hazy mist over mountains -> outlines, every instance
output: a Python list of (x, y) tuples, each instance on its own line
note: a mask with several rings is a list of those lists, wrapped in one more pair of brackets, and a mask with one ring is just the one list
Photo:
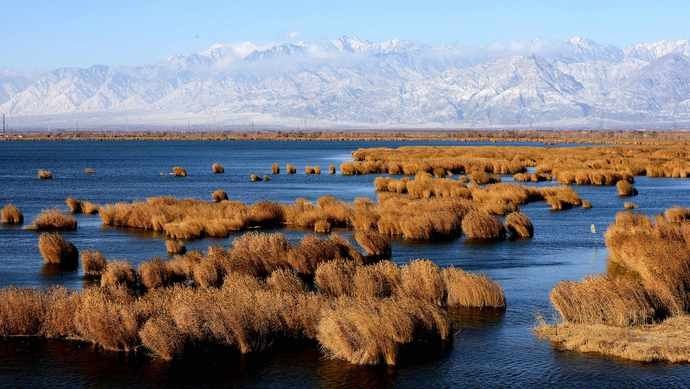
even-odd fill
[(199, 53), (173, 56), (159, 63), (132, 67), (93, 66), (86, 68), (63, 68), (32, 75), (0, 69), (0, 112), (6, 113), (12, 127), (71, 128), (77, 123), (85, 128), (125, 127), (141, 125), (179, 127), (188, 126), (212, 128), (237, 126), (340, 127), (629, 127), (652, 126), (671, 128), (690, 122), (690, 44), (687, 40), (646, 43), (620, 48), (577, 37), (561, 42), (536, 41), (498, 44), (478, 49), (458, 45), (434, 46), (399, 40), (372, 42), (355, 38), (344, 37), (326, 42), (294, 42), (265, 45), (249, 43), (214, 45)]

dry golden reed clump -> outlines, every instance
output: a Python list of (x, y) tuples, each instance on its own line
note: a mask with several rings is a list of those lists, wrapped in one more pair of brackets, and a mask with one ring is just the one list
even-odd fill
[(354, 237), (359, 246), (363, 248), (366, 255), (369, 257), (377, 259), (386, 259), (391, 258), (392, 254), (391, 245), (391, 240), (389, 236), (386, 236), (373, 230), (360, 230), (355, 232)]
[(667, 221), (675, 223), (680, 223), (690, 221), (690, 208), (677, 207), (673, 207), (668, 209), (664, 212), (664, 216)]
[(77, 268), (78, 265), (79, 255), (77, 248), (70, 242), (66, 240), (58, 233), (42, 233), (39, 237), (38, 245), (40, 253), (43, 258), (45, 263), (50, 264), (57, 264), (65, 268)]
[(77, 230), (77, 221), (73, 216), (64, 214), (56, 209), (49, 209), (41, 212), (33, 221), (31, 228), (41, 231), (44, 230)]
[(166, 248), (166, 252), (171, 255), (173, 255), (184, 254), (186, 251), (186, 247), (182, 241), (172, 240), (166, 240), (165, 244)]
[(37, 173), (37, 177), (41, 180), (48, 180), (53, 179), (53, 174), (51, 171), (43, 169), (39, 169)]
[(527, 215), (518, 211), (519, 212), (513, 212), (507, 215), (505, 219), (505, 228), (512, 240), (513, 239), (527, 239), (532, 238), (534, 233), (534, 229), (531, 221)]
[(106, 266), (105, 270), (101, 276), (101, 287), (125, 287), (129, 289), (135, 288), (137, 286), (138, 280), (137, 274), (128, 261), (109, 261)]
[(446, 303), (448, 307), (468, 307), (505, 309), (506, 305), (504, 292), (499, 284), (484, 275), (467, 273), (457, 268), (451, 267), (443, 270), (442, 274), (447, 292), (447, 298)]
[(593, 208), (592, 207), (592, 203), (588, 200), (582, 200), (581, 204), (582, 208), (587, 209)]
[[(344, 240), (335, 236), (328, 240), (306, 239), (293, 248), (281, 234), (263, 234), (249, 233), (236, 240), (229, 252), (212, 246), (206, 255), (195, 252), (166, 261), (157, 259), (142, 262), (138, 273), (126, 262), (109, 262), (101, 278), (101, 287), (90, 287), (76, 293), (57, 288), (46, 291), (0, 289), (0, 336), (26, 335), (67, 338), (91, 342), (105, 349), (123, 351), (144, 350), (162, 359), (173, 359), (188, 350), (212, 345), (231, 348), (243, 353), (264, 351), (281, 339), (315, 340), (328, 355), (359, 364), (397, 363), (400, 353), (421, 343), (427, 345), (450, 339), (451, 329), (445, 309), (451, 302), (447, 299), (447, 281), (438, 267), (428, 260), (415, 260), (402, 268), (389, 261), (366, 265), (362, 256)], [(489, 306), (490, 297), (463, 297), (474, 299), (474, 306)], [(478, 284), (476, 295), (487, 296), (486, 285)], [(300, 268), (317, 267), (313, 278)], [(460, 284), (456, 282), (448, 288), (459, 290)], [(299, 252), (297, 257), (290, 256), (296, 248)]]
[(72, 214), (77, 214), (82, 213), (82, 202), (72, 197), (67, 197), (65, 201), (66, 204), (69, 210)]
[(655, 301), (638, 282), (626, 279), (614, 279), (604, 276), (590, 277), (581, 282), (565, 281), (561, 282), (551, 291), (550, 298), (554, 306), (564, 320), (568, 322), (592, 324), (604, 324), (618, 326), (627, 326), (651, 323), (656, 317)]
[(217, 163), (213, 163), (211, 167), (212, 173), (217, 174), (221, 174), (225, 172), (224, 167), (222, 164), (215, 162)]
[(182, 167), (177, 166), (173, 166), (172, 169), (171, 174), (176, 177), (185, 177), (188, 175), (186, 169)]
[(105, 269), (107, 265), (107, 261), (105, 256), (99, 251), (93, 250), (86, 250), (81, 253), (81, 259), (82, 269), (86, 278), (97, 278), (101, 276)]
[(630, 210), (632, 209), (636, 209), (638, 206), (634, 202), (626, 201), (625, 203), (624, 201), (623, 207)]
[(401, 346), (413, 343), (417, 339), (435, 339), (443, 341), (450, 337), (450, 326), (446, 314), (435, 306), (427, 304), (419, 300), (402, 298), (404, 299), (384, 299), (365, 303), (360, 300), (344, 299), (338, 300), (332, 309), (327, 309), (319, 323), (317, 338), (322, 347), (330, 356), (348, 361), (354, 364), (377, 364), (396, 365)]
[(227, 194), (224, 190), (220, 189), (217, 189), (211, 193), (211, 197), (214, 202), (220, 202), (229, 199)]
[[(630, 212), (619, 212), (605, 235), (610, 258), (607, 275), (592, 277), (580, 282), (565, 281), (557, 285), (551, 293), (551, 301), (562, 317), (563, 323), (550, 326), (545, 324), (537, 328), (537, 334), (568, 349), (586, 352), (591, 351), (637, 360), (666, 360), (670, 361), (687, 360), (687, 352), (667, 340), (678, 333), (678, 323), (684, 323), (686, 332), (690, 300), (690, 221), (664, 216), (653, 218)], [(650, 324), (664, 321), (656, 326)]]
[(329, 164), (328, 169), (328, 173), (331, 175), (335, 175), (336, 173), (336, 166), (333, 164)]
[(472, 240), (483, 240), (487, 241), (504, 239), (505, 235), (505, 229), (499, 220), (495, 217), (484, 211), (470, 211), (462, 220), (462, 231), (466, 238)]
[(100, 206), (99, 205), (89, 201), (81, 201), (81, 205), (82, 211), (85, 214), (90, 215), (97, 214), (99, 211)]
[(616, 188), (619, 196), (622, 197), (626, 197), (633, 196), (638, 194), (637, 190), (629, 181), (625, 180), (619, 180), (616, 184)]
[(22, 212), (18, 208), (12, 204), (6, 204), (0, 211), (0, 224), (22, 224), (24, 219)]
[(287, 174), (296, 174), (297, 170), (296, 166), (288, 163), (287, 165), (286, 163), (286, 169)]

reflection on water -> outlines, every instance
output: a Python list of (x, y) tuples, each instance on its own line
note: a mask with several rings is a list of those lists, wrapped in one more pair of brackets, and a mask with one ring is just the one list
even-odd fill
[[(155, 361), (142, 354), (130, 355), (102, 351), (83, 343), (22, 338), (0, 340), (0, 386), (120, 386), (215, 386), (348, 387), (551, 386), (566, 387), (623, 386), (684, 386), (690, 379), (690, 366), (658, 363), (642, 364), (556, 350), (532, 335), (536, 315), (552, 318), (554, 314), (548, 299), (550, 289), (562, 279), (576, 280), (608, 269), (603, 234), (623, 204), (612, 187), (575, 187), (582, 197), (593, 202), (594, 208), (553, 212), (542, 202), (522, 207), (535, 226), (535, 236), (532, 240), (481, 244), (458, 238), (429, 243), (396, 241), (392, 249), (395, 262), (404, 263), (416, 258), (430, 258), (442, 266), (454, 266), (486, 274), (504, 286), (508, 306), (506, 311), (453, 310), (449, 313), (457, 332), (450, 343), (403, 351), (397, 367), (353, 366), (345, 362), (326, 358), (315, 345), (284, 344), (268, 352), (244, 357), (229, 351), (198, 352), (173, 362)], [(21, 208), (28, 224), (44, 208), (57, 207), (65, 210), (64, 199), (68, 196), (104, 204), (162, 195), (208, 199), (211, 191), (225, 188), (231, 199), (249, 202), (261, 200), (292, 201), (299, 196), (313, 200), (328, 193), (348, 201), (360, 196), (375, 197), (372, 183), (375, 176), (304, 176), (302, 169), (307, 164), (321, 164), (347, 157), (358, 147), (402, 145), (396, 142), (0, 142), (0, 204), (11, 202)], [(83, 279), (81, 271), (68, 271), (43, 264), (37, 248), (37, 233), (17, 227), (0, 225), (0, 286), (46, 287), (57, 284), (78, 289), (94, 283)], [(159, 233), (102, 227), (98, 216), (77, 215), (79, 230), (63, 234), (81, 250), (99, 249), (109, 258), (125, 258), (136, 264), (154, 256), (167, 257), (163, 236)], [(640, 212), (658, 213), (673, 205), (690, 206), (690, 181), (641, 177), (635, 180), (639, 194), (635, 199)], [(299, 174), (274, 176), (270, 182), (249, 183), (249, 173), (269, 174), (272, 162), (297, 164)], [(210, 245), (228, 246), (238, 234), (222, 239), (204, 239), (186, 243), (189, 250), (205, 250)], [(173, 165), (185, 166), (190, 175), (183, 179), (158, 175)], [(57, 177), (52, 183), (35, 179), (36, 166), (51, 168)], [(225, 165), (226, 174), (209, 174), (213, 161)], [(293, 243), (308, 231), (283, 231)], [(88, 177), (82, 172), (85, 167), (95, 168), (97, 173)], [(351, 237), (351, 232), (338, 230), (344, 237)], [(591, 233), (590, 225), (595, 224), (599, 232)]]

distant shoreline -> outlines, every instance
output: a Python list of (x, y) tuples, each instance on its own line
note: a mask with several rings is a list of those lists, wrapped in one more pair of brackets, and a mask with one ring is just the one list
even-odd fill
[(0, 141), (270, 141), (447, 141), (470, 142), (535, 142), (549, 144), (567, 143), (612, 144), (637, 144), (690, 142), (690, 131), (630, 130), (478, 130), (373, 130), (347, 131), (270, 131), (205, 131), (201, 132), (173, 131), (57, 131), (13, 132), (4, 136), (0, 135)]

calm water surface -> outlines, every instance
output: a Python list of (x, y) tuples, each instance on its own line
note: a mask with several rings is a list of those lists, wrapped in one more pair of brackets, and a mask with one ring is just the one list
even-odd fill
[[(453, 313), (460, 330), (449, 348), (429, 355), (407, 356), (398, 367), (360, 367), (324, 358), (315, 347), (284, 345), (264, 354), (241, 357), (231, 353), (220, 355), (198, 355), (170, 363), (102, 351), (85, 344), (29, 339), (0, 340), (0, 386), (196, 386), (207, 383), (216, 386), (382, 387), (516, 386), (595, 387), (686, 386), (690, 379), (690, 366), (659, 363), (635, 363), (555, 350), (551, 345), (534, 337), (531, 331), (539, 315), (551, 320), (555, 316), (548, 301), (548, 293), (559, 280), (576, 279), (605, 270), (607, 254), (602, 234), (624, 202), (615, 195), (615, 187), (579, 187), (575, 189), (595, 207), (551, 213), (543, 202), (523, 207), (535, 225), (535, 237), (531, 241), (476, 245), (459, 239), (433, 244), (394, 243), (393, 258), (400, 264), (419, 257), (431, 258), (441, 266), (455, 266), (488, 274), (505, 288), (509, 309), (502, 315)], [(453, 143), (338, 142), (0, 142), (0, 204), (12, 202), (23, 210), (27, 225), (42, 209), (54, 207), (65, 209), (64, 200), (68, 195), (101, 203), (140, 200), (150, 196), (169, 195), (207, 199), (213, 189), (224, 188), (232, 199), (250, 202), (261, 200), (291, 201), (301, 196), (312, 200), (329, 193), (347, 201), (361, 196), (374, 197), (372, 176), (305, 176), (304, 165), (320, 165), (324, 171), (329, 163), (340, 164), (358, 147), (369, 147)], [(44, 287), (57, 284), (81, 288), (83, 280), (78, 272), (57, 274), (44, 270), (37, 247), (37, 234), (20, 228), (0, 227), (0, 286)], [(126, 258), (136, 264), (154, 256), (165, 256), (164, 241), (151, 235), (102, 227), (97, 216), (78, 216), (79, 230), (63, 234), (80, 249), (100, 249), (109, 258)], [(653, 214), (673, 205), (690, 206), (690, 180), (638, 178), (635, 184), (641, 194), (633, 199), (642, 212)], [(249, 183), (248, 174), (269, 174), (272, 162), (297, 164), (299, 174), (275, 176), (270, 182)], [(203, 249), (212, 244), (230, 245), (233, 238), (193, 241), (187, 247)], [(174, 164), (187, 168), (190, 177), (176, 179), (166, 174)], [(52, 169), (55, 179), (51, 181), (36, 180), (36, 169)], [(210, 164), (220, 161), (227, 172), (222, 175), (210, 174)], [(87, 167), (96, 169), (96, 175), (86, 176), (82, 170)], [(300, 239), (301, 232), (285, 231), (291, 239)], [(597, 226), (598, 234), (590, 233), (590, 224)]]

